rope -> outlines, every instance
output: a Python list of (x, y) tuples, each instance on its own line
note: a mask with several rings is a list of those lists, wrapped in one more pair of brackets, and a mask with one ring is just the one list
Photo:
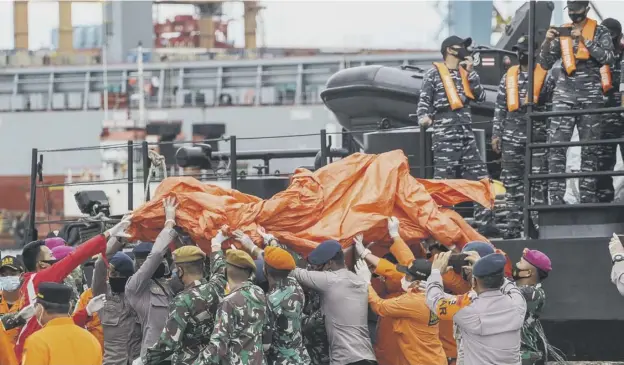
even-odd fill
[(163, 173), (163, 179), (167, 179), (167, 172), (165, 160), (165, 157), (157, 153), (153, 150), (148, 150), (148, 157), (151, 161), (150, 168), (148, 174), (147, 181), (144, 192), (144, 199), (147, 204), (147, 195), (151, 181), (152, 175), (155, 168), (162, 167)]

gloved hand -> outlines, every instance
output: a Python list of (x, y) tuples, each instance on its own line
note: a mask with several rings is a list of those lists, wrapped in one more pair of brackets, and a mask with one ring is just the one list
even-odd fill
[[(125, 231), (129, 226), (131, 222), (132, 215), (131, 214), (124, 216), (120, 222), (105, 232), (105, 236), (111, 238), (111, 237), (122, 238), (129, 238), (130, 236)], [(109, 245), (107, 244), (107, 250)]]
[(25, 307), (18, 313), (18, 317), (26, 321), (33, 317), (35, 313), (35, 309), (34, 304), (29, 304), (29, 305)]
[(237, 230), (233, 232), (233, 237), (234, 235), (235, 239), (239, 241), (245, 249), (247, 251), (252, 254), (256, 247), (254, 243), (249, 236), (244, 233), (244, 232), (240, 230)]
[(135, 359), (132, 363), (132, 365), (143, 365), (143, 361), (142, 361), (141, 357), (139, 357)]
[(163, 204), (165, 212), (165, 226), (169, 223), (173, 223), (174, 226), (177, 223), (175, 222), (176, 216), (176, 210), (178, 206), (174, 197), (168, 197), (163, 200)]
[(226, 241), (228, 238), (227, 233), (229, 230), (229, 226), (227, 225), (223, 225), (217, 233), (217, 235), (212, 238), (211, 241), (211, 252), (221, 251), (222, 247), (222, 243)]
[(357, 275), (363, 279), (368, 283), (370, 283), (371, 282), (372, 274), (369, 269), (365, 261), (361, 259), (359, 259), (356, 263), (354, 268)]
[(264, 228), (260, 226), (258, 226), (257, 230), (258, 234), (262, 236), (265, 246), (268, 245), (275, 245), (277, 244), (277, 240), (273, 234), (267, 233), (266, 232)]
[(86, 307), (87, 314), (90, 316), (102, 309), (106, 303), (106, 294), (100, 294), (100, 295), (93, 297), (88, 303)]
[(399, 220), (395, 217), (392, 217), (388, 218), (388, 228), (389, 234), (393, 239), (398, 238), (400, 237), (399, 232)]
[(614, 233), (609, 243), (609, 251), (612, 258), (617, 254), (624, 254), (624, 246), (622, 246), (622, 243), (617, 235)]
[(356, 252), (357, 255), (359, 259), (364, 259), (367, 255), (371, 253), (371, 251), (364, 246), (363, 241), (363, 235), (364, 234), (360, 233), (354, 237), (354, 245)]
[(423, 291), (421, 292), (426, 292), (427, 286), (427, 281), (425, 280), (421, 280), (418, 285), (418, 290)]

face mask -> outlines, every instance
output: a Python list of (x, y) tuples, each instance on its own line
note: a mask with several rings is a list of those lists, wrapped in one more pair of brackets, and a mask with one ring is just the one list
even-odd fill
[(528, 65), (529, 61), (529, 59), (528, 54), (524, 53), (519, 53), (518, 56), (518, 58), (520, 65)]
[(111, 290), (114, 293), (122, 293), (125, 291), (125, 287), (128, 280), (128, 278), (110, 277), (108, 280)]
[[(512, 270), (512, 276), (514, 280), (522, 279), (527, 278), (531, 276), (531, 270), (529, 269), (518, 269), (515, 265)], [(522, 274), (524, 272), (528, 272), (529, 274), (525, 276), (521, 276), (521, 272)]]
[(177, 270), (176, 270), (172, 272), (171, 280), (170, 278), (169, 282), (168, 282), (171, 289), (174, 294), (177, 294), (184, 290), (185, 286), (179, 275), (179, 271)]
[(408, 281), (405, 276), (401, 279), (401, 287), (403, 291), (408, 292), (412, 283), (413, 282)]
[(11, 292), (16, 291), (20, 286), (20, 277), (18, 276), (8, 276), (4, 277), (0, 277), (0, 290)]
[(461, 275), (463, 280), (467, 281), (471, 281), (468, 279), (470, 279), (470, 275), (469, 274), (466, 270), (462, 270)]
[(568, 14), (573, 23), (579, 23), (583, 22), (586, 18), (586, 16), (585, 12), (578, 14), (580, 13), (571, 13), (569, 12)]

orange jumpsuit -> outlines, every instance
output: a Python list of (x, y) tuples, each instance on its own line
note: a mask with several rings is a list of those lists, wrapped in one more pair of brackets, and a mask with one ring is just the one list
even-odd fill
[[(10, 307), (8, 303), (5, 299), (2, 293), (0, 291), (0, 316), (19, 312), (19, 311), (22, 306), (21, 297)], [(14, 347), (17, 340), (21, 327), (17, 327), (7, 331), (5, 331)]]
[[(89, 317), (86, 313), (86, 307), (89, 302), (93, 297), (92, 289), (90, 288), (81, 294), (80, 298), (75, 310), (73, 318), (75, 323), (80, 326), (84, 328), (96, 337), (103, 349), (104, 343), (103, 334), (103, 330), (98, 314), (96, 313)], [(81, 318), (84, 314), (85, 318)]]
[(65, 317), (52, 319), (44, 327), (27, 338), (24, 347), (22, 357), (22, 365), (67, 365), (71, 364), (90, 365), (101, 365), (103, 360), (102, 353), (102, 349), (97, 339), (90, 333), (84, 329), (76, 326), (71, 318)]
[[(379, 364), (395, 365), (410, 364), (403, 349), (406, 346), (401, 346), (402, 338), (399, 334), (405, 330), (397, 329), (397, 320), (390, 315), (385, 316), (381, 314), (378, 324), (377, 342), (375, 346), (375, 350), (377, 358)], [(396, 270), (395, 265), (384, 259), (381, 259), (375, 271), (375, 273), (385, 278), (387, 286), (396, 290), (389, 295), (387, 299), (399, 297), (403, 294), (400, 283), (401, 280), (404, 275)], [(401, 238), (396, 238), (389, 251), (395, 256), (400, 265), (410, 266), (415, 258), (413, 253), (407, 245)], [(430, 352), (433, 350), (426, 347), (434, 348), (441, 343), (438, 337), (436, 343), (422, 344), (414, 347), (424, 346), (415, 350), (424, 353)], [(437, 322), (436, 320), (435, 331), (437, 335), (439, 332)], [(410, 336), (421, 336), (414, 333)], [(408, 353), (412, 353), (413, 349), (409, 349)]]
[(0, 321), (0, 364), (5, 365), (18, 365), (17, 359), (16, 359), (14, 351), (14, 345), (11, 340), (7, 332)]

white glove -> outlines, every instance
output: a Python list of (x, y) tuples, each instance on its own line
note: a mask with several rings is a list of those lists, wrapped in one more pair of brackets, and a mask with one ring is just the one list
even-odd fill
[(609, 243), (609, 251), (612, 258), (617, 254), (624, 254), (624, 247), (621, 242), (618, 236), (614, 233)]
[(265, 245), (271, 245), (269, 244), (275, 245), (277, 241), (277, 240), (274, 235), (271, 234), (266, 232), (264, 228), (259, 226), (257, 229), (258, 235), (259, 233), (262, 237)]
[(229, 229), (228, 225), (223, 225), (217, 233), (217, 235), (212, 238), (211, 241), (211, 252), (221, 251), (222, 247), (222, 243), (226, 241), (229, 237), (225, 234)]
[(29, 305), (25, 307), (18, 313), (18, 317), (22, 318), (23, 320), (27, 321), (34, 316), (35, 312), (35, 309), (34, 304), (29, 304)]
[(389, 234), (393, 239), (398, 238), (400, 237), (399, 232), (399, 220), (395, 217), (392, 217), (388, 218), (388, 228)]
[(364, 246), (363, 241), (363, 235), (364, 234), (360, 233), (354, 237), (354, 245), (356, 252), (357, 255), (359, 259), (364, 259), (367, 255), (371, 253), (371, 251)]
[(143, 361), (142, 361), (141, 357), (139, 357), (135, 359), (132, 363), (132, 365), (143, 365)]
[(369, 269), (365, 261), (361, 259), (356, 262), (355, 267), (355, 272), (360, 278), (364, 279), (367, 283), (371, 283), (372, 274)]
[(418, 285), (418, 289), (423, 292), (426, 292), (427, 286), (427, 281), (425, 280), (421, 280)]
[(247, 251), (252, 254), (256, 247), (254, 243), (249, 236), (244, 233), (244, 232), (240, 230), (237, 230), (233, 232), (233, 236), (240, 242), (245, 249)]
[(100, 295), (93, 297), (88, 303), (86, 307), (87, 314), (90, 316), (102, 309), (106, 303), (106, 294), (100, 294)]
[(176, 210), (178, 206), (176, 202), (175, 198), (171, 197), (163, 199), (163, 204), (165, 212), (165, 224), (171, 222), (175, 225), (176, 214)]
[[(132, 214), (123, 217), (121, 221), (117, 224), (108, 230), (106, 232), (109, 237), (124, 238), (129, 238), (130, 236), (125, 231), (131, 223)], [(109, 246), (107, 242), (107, 250)]]

